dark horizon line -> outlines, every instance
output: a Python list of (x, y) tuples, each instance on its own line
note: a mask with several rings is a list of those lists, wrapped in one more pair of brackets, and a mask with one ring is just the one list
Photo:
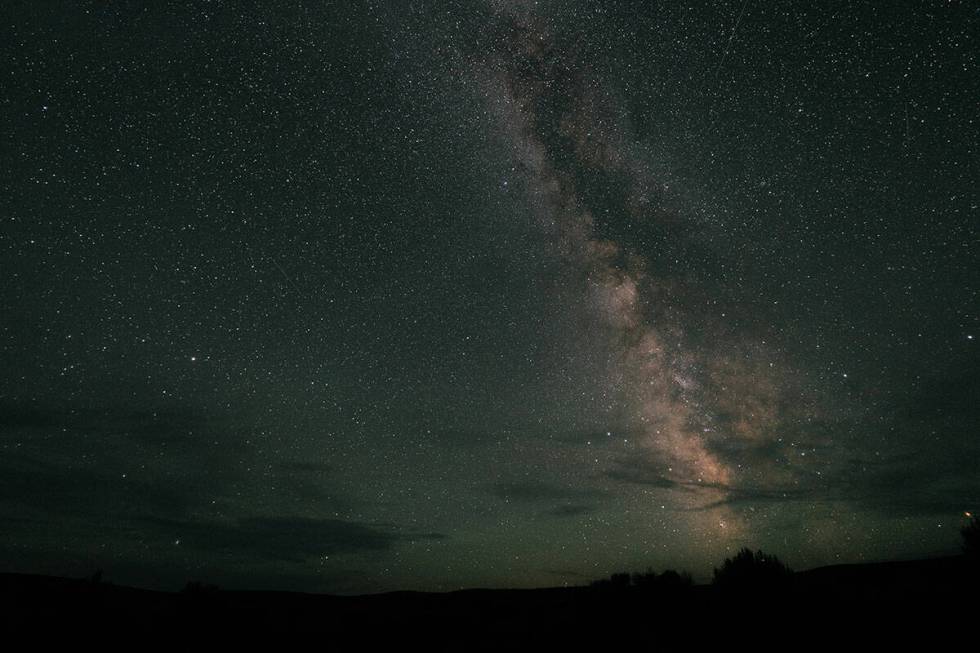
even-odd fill
[[(0, 571), (0, 578), (32, 578), (80, 583), (161, 594), (178, 595), (186, 593), (188, 587), (196, 584), (206, 592), (269, 594), (280, 594), (348, 598), (375, 597), (398, 594), (447, 595), (464, 592), (525, 592), (559, 590), (592, 589), (595, 582), (609, 579), (609, 575), (589, 579), (580, 583), (565, 585), (550, 585), (534, 587), (495, 587), (479, 586), (442, 590), (399, 589), (349, 594), (285, 589), (237, 589), (227, 588), (199, 579), (188, 579), (180, 589), (156, 589), (138, 584), (118, 583), (110, 579), (101, 579), (102, 569), (97, 569), (92, 576), (65, 576), (32, 572)], [(796, 575), (805, 575), (825, 570), (853, 567), (876, 567), (966, 559), (967, 555), (961, 551), (955, 553), (949, 552), (935, 552), (926, 556), (857, 562), (843, 562), (790, 571)], [(667, 568), (655, 573), (659, 576), (669, 571), (690, 576), (688, 571)], [(691, 587), (712, 587), (712, 582), (696, 582), (692, 582)], [(626, 574), (630, 575), (646, 572), (634, 571), (618, 571), (611, 574)]]

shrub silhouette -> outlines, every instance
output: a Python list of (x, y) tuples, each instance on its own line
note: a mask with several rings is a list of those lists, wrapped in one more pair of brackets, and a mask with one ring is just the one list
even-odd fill
[(779, 590), (787, 588), (791, 583), (792, 571), (775, 556), (759, 551), (754, 552), (748, 548), (743, 548), (734, 557), (726, 559), (721, 567), (714, 570), (713, 584), (721, 589), (752, 590)]
[(646, 589), (655, 587), (657, 583), (657, 575), (653, 570), (648, 568), (648, 570), (644, 573), (632, 573), (632, 586)]
[(679, 573), (673, 570), (667, 570), (659, 575), (650, 568), (644, 573), (615, 573), (607, 578), (591, 582), (591, 588), (607, 591), (613, 590), (618, 591), (625, 591), (634, 588), (643, 592), (666, 593), (674, 593), (685, 590), (693, 585), (693, 579), (689, 573)]

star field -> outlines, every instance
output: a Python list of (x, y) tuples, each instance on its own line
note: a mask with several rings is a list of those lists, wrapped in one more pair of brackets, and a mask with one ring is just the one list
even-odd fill
[(102, 568), (113, 581), (173, 589), (194, 578), (227, 586), (341, 592), (578, 584), (619, 570), (684, 568), (699, 578), (743, 545), (774, 553), (794, 567), (954, 553), (963, 512), (980, 509), (978, 232), (977, 9), (967, 2), (861, 4), (564, 2), (201, 2), (9, 3), (5, 10), (0, 199), (0, 570), (79, 575)]

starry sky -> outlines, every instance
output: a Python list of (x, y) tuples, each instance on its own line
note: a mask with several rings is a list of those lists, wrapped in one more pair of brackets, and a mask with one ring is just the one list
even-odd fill
[(978, 262), (978, 6), (971, 2), (604, 2), (493, 0), (387, 2), (45, 1), (3, 3), (0, 119), (0, 570), (80, 576), (101, 567), (110, 581), (174, 589), (193, 579), (234, 587), (341, 592), (580, 584), (617, 570), (686, 569), (700, 579), (742, 545), (772, 552), (794, 567), (954, 553), (964, 512), (980, 509), (980, 266)]

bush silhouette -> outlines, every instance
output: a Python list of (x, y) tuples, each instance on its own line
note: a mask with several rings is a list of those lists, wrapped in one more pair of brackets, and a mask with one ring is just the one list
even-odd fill
[(676, 593), (690, 588), (693, 584), (693, 579), (689, 573), (679, 573), (673, 570), (667, 570), (659, 575), (650, 568), (644, 573), (636, 573), (630, 574), (622, 572), (613, 574), (607, 578), (591, 582), (591, 588), (607, 591), (613, 590), (618, 591), (635, 590), (647, 593)]
[(657, 574), (653, 570), (648, 568), (645, 573), (639, 573), (637, 572), (632, 574), (632, 586), (640, 588), (648, 589), (656, 586), (657, 582)]
[(726, 559), (720, 568), (715, 568), (713, 582), (715, 586), (724, 589), (751, 590), (778, 590), (787, 588), (791, 582), (793, 572), (775, 556), (759, 551), (754, 552), (748, 548), (743, 548), (734, 557)]

